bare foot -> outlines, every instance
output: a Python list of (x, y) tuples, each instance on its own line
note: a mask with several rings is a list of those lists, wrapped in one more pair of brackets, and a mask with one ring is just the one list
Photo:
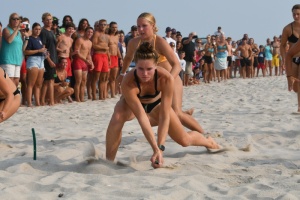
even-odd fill
[(220, 147), (212, 137), (208, 136), (207, 139), (209, 143), (209, 146), (206, 146), (207, 149), (220, 149)]

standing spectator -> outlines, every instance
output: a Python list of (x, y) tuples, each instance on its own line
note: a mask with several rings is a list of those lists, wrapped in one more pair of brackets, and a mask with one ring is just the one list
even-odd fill
[(65, 15), (63, 18), (62, 25), (59, 29), (59, 30), (61, 33), (65, 33), (65, 28), (67, 23), (72, 22), (73, 24), (73, 20), (71, 16), (69, 15)]
[(28, 42), (26, 49), (24, 53), (27, 57), (26, 65), (27, 71), (27, 87), (26, 91), (27, 103), (28, 107), (32, 107), (32, 93), (34, 93), (35, 104), (36, 106), (40, 106), (40, 91), (42, 86), (44, 71), (44, 58), (45, 60), (44, 54), (47, 49), (43, 47), (41, 40), (39, 36), (41, 31), (41, 27), (39, 23), (34, 23), (32, 27), (32, 35), (29, 37)]
[(176, 39), (175, 41), (172, 37), (171, 39), (172, 29), (169, 27), (167, 27), (165, 32), (166, 34), (167, 35), (163, 38), (166, 39), (167, 43), (170, 44), (171, 42), (174, 43), (175, 47), (174, 51), (176, 51)]
[(257, 59), (258, 59), (257, 75), (256, 75), (258, 78), (259, 70), (260, 68), (262, 71), (263, 76), (264, 78), (266, 74), (265, 69), (266, 68), (265, 65), (265, 59), (264, 46), (262, 45), (259, 46), (259, 51)]
[(66, 58), (68, 64), (65, 68), (65, 69), (67, 72), (68, 77), (71, 81), (72, 76), (71, 61), (70, 57), (71, 55), (71, 48), (73, 44), (73, 40), (71, 37), (74, 31), (75, 27), (75, 25), (71, 22), (69, 23), (67, 23), (65, 27), (65, 33), (61, 34), (60, 37), (58, 37), (56, 45), (56, 49), (58, 53), (58, 57), (61, 58)]
[(41, 31), (40, 36), (42, 43), (47, 50), (49, 54), (44, 61), (45, 72), (44, 73), (44, 80), (41, 93), (41, 105), (45, 105), (46, 99), (46, 94), (47, 96), (48, 104), (50, 105), (54, 105), (54, 80), (55, 68), (58, 61), (56, 46), (56, 37), (54, 33), (53, 33), (51, 29), (52, 25), (52, 21), (53, 19), (51, 14), (46, 12), (42, 16), (42, 21), (44, 25)]
[(206, 79), (207, 83), (211, 83), (210, 82), (214, 76), (214, 80), (215, 80), (213, 64), (213, 60), (214, 46), (213, 41), (210, 35), (208, 35), (206, 39), (207, 39), (207, 43), (205, 44), (204, 49), (205, 55), (204, 53), (203, 60), (204, 58), (206, 65), (207, 63), (207, 77)]
[(172, 28), (171, 33), (171, 38), (176, 41), (177, 39), (177, 32), (175, 28)]
[(132, 26), (131, 27), (131, 32), (125, 36), (125, 40), (124, 41), (126, 45), (126, 47), (127, 47), (130, 40), (137, 37), (138, 36), (138, 32), (137, 27), (138, 26), (134, 25)]
[(184, 85), (184, 74), (186, 65), (186, 61), (184, 60), (185, 54), (185, 52), (183, 51), (179, 51), (178, 56), (179, 54), (179, 61), (181, 66), (181, 70), (179, 75)]
[(249, 74), (249, 72), (251, 64), (251, 57), (252, 53), (250, 45), (247, 42), (247, 38), (243, 38), (242, 40), (242, 44), (236, 49), (236, 55), (240, 50), (240, 57), (241, 70), (240, 72), (244, 80), (246, 78), (246, 74)]
[(86, 85), (88, 68), (91, 70), (94, 68), (91, 56), (92, 43), (90, 40), (93, 35), (93, 28), (88, 26), (85, 30), (85, 34), (84, 36), (79, 38), (75, 41), (74, 50), (73, 62), (72, 64), (74, 72), (75, 80), (74, 91), (75, 89), (75, 100), (78, 102), (84, 102), (84, 94)]
[(74, 40), (74, 43), (76, 39), (80, 37), (83, 37), (85, 35), (85, 31), (87, 27), (90, 27), (89, 21), (85, 18), (82, 18), (79, 22), (77, 29), (72, 35), (72, 39)]
[(218, 82), (220, 82), (220, 77), (222, 81), (227, 79), (226, 68), (227, 70), (227, 53), (229, 50), (227, 41), (225, 40), (225, 36), (222, 34), (221, 33), (219, 41), (217, 41), (215, 48), (216, 57), (215, 64), (214, 66), (216, 70), (216, 74)]
[(17, 13), (12, 13), (9, 18), (9, 23), (7, 27), (3, 29), (0, 53), (0, 67), (4, 69), (8, 76), (13, 81), (16, 86), (19, 84), (20, 74), (20, 70), (23, 59), (23, 42), (22, 37), (28, 37), (28, 33), (26, 33), (24, 28), (21, 27), (21, 24), (19, 16)]
[(109, 37), (105, 32), (107, 24), (107, 22), (105, 19), (101, 19), (100, 21), (99, 19), (99, 26), (98, 31), (95, 31), (95, 32), (92, 39), (93, 50), (94, 48), (93, 59), (94, 67), (92, 83), (91, 82), (92, 90), (92, 100), (96, 100), (96, 92), (97, 84), (98, 82), (99, 95), (99, 99), (101, 100), (105, 100), (106, 98), (107, 90), (108, 76), (110, 59), (109, 52)]
[(266, 43), (264, 50), (265, 52), (266, 68), (267, 69), (269, 69), (269, 75), (272, 76), (272, 54), (273, 48), (271, 42), (271, 41), (268, 37), (267, 41), (267, 45)]
[(254, 43), (254, 39), (252, 38), (249, 39), (249, 44), (251, 48), (252, 53), (251, 58), (250, 76), (251, 78), (255, 76), (255, 69), (257, 68), (258, 64), (257, 56), (259, 51), (259, 49), (256, 43)]
[(51, 29), (57, 38), (61, 35), (61, 33), (59, 29), (59, 19), (58, 18), (53, 16), (52, 26)]
[(225, 35), (225, 33), (223, 32), (221, 27), (220, 26), (216, 29), (218, 30), (214, 32), (215, 37), (216, 36), (220, 36), (221, 34)]
[(280, 63), (280, 43), (278, 37), (274, 36), (273, 38), (272, 47), (272, 67), (276, 68), (275, 69), (275, 76), (279, 76), (280, 74), (280, 69), (279, 71)]
[(116, 83), (116, 79), (118, 74), (119, 66), (118, 64), (119, 60), (122, 64), (122, 56), (118, 47), (119, 40), (118, 31), (118, 26), (116, 22), (111, 22), (109, 25), (109, 29), (108, 33), (110, 38), (109, 41), (109, 48), (110, 62), (111, 60), (108, 80), (108, 84), (110, 89), (111, 94), (111, 98), (114, 98), (116, 93), (115, 88)]
[(184, 81), (184, 86), (188, 86), (188, 83), (189, 77), (193, 75), (192, 69), (193, 61), (194, 63), (195, 53), (195, 44), (193, 41), (197, 36), (195, 32), (191, 32), (188, 37), (183, 38), (182, 41), (183, 46), (182, 50), (185, 52), (185, 56), (184, 59), (186, 62), (185, 76)]

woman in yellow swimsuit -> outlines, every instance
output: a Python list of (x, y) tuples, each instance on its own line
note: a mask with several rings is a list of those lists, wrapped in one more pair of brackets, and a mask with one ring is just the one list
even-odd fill
[(172, 101), (172, 107), (183, 125), (191, 130), (197, 131), (204, 134), (204, 131), (198, 122), (190, 115), (182, 111), (182, 103), (183, 87), (182, 82), (179, 76), (178, 76), (181, 70), (180, 64), (173, 50), (170, 46), (165, 39), (157, 35), (156, 34), (158, 30), (156, 26), (156, 21), (154, 17), (151, 13), (143, 13), (138, 17), (137, 22), (139, 36), (130, 40), (128, 44), (127, 49), (126, 55), (123, 61), (123, 66), (122, 71), (118, 79), (119, 83), (121, 82), (132, 60), (133, 60), (134, 54), (139, 45), (144, 42), (149, 42), (159, 54), (158, 66), (164, 68), (170, 72), (175, 79), (174, 84), (175, 88)]

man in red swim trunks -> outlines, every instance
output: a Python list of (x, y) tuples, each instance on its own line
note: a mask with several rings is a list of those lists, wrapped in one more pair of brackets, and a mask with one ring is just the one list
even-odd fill
[(104, 19), (100, 19), (98, 25), (98, 29), (94, 34), (92, 40), (92, 46), (94, 50), (93, 59), (94, 67), (92, 83), (91, 82), (92, 90), (92, 100), (96, 100), (96, 85), (99, 79), (98, 90), (99, 88), (99, 99), (101, 100), (105, 100), (106, 96), (107, 86), (108, 80), (108, 76), (110, 61), (109, 48), (109, 44), (110, 40), (108, 35), (104, 33), (107, 25), (107, 21)]
[(91, 56), (92, 41), (91, 43), (90, 39), (93, 35), (93, 31), (94, 32), (92, 27), (86, 27), (84, 37), (81, 37), (76, 40), (74, 48), (74, 53), (72, 66), (74, 71), (75, 81), (74, 89), (75, 95), (75, 100), (78, 102), (84, 102), (84, 95), (87, 78), (88, 66), (92, 70), (94, 67)]

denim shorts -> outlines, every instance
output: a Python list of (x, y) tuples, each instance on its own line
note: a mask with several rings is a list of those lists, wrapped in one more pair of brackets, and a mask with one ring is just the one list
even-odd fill
[(28, 57), (26, 61), (26, 68), (29, 69), (34, 68), (32, 67), (37, 67), (39, 69), (44, 69), (44, 56), (28, 56)]

